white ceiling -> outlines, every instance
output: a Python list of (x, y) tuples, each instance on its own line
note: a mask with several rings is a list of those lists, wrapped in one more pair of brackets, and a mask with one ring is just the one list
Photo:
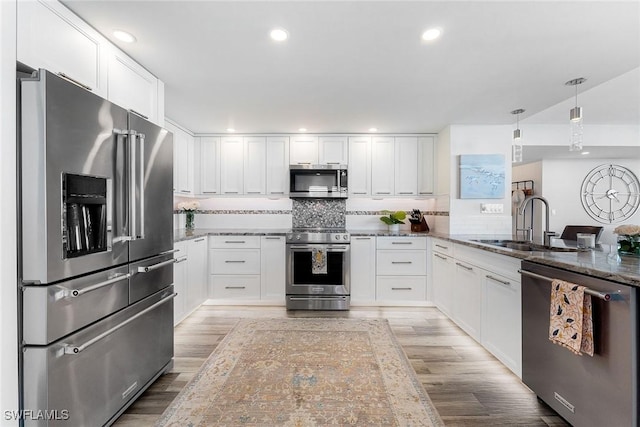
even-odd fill
[[(515, 120), (509, 112), (517, 108), (527, 109), (520, 119), (531, 117), (532, 122), (567, 122), (566, 107), (556, 116), (551, 107), (573, 102), (574, 89), (563, 84), (572, 78), (585, 77), (589, 80), (579, 87), (581, 93), (627, 73), (628, 80), (592, 98), (593, 110), (581, 103), (591, 123), (640, 124), (640, 72), (628, 73), (640, 66), (640, 1), (506, 1), (299, 1), (295, 2), (66, 0), (62, 2), (165, 82), (167, 116), (196, 133), (224, 132), (230, 126), (243, 133), (294, 132), (301, 126), (312, 132), (361, 133), (374, 126), (381, 132), (437, 132), (450, 124), (512, 124)], [(288, 29), (291, 39), (279, 45), (268, 38), (269, 30), (277, 25)], [(443, 37), (432, 43), (420, 41), (421, 32), (434, 25), (443, 28)], [(116, 28), (128, 30), (139, 39), (130, 46), (114, 39), (110, 33)]]

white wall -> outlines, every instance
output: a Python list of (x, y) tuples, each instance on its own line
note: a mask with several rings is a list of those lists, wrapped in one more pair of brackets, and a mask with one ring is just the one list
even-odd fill
[(610, 225), (599, 223), (590, 217), (585, 211), (581, 203), (580, 189), (585, 176), (595, 167), (605, 164), (615, 164), (623, 166), (638, 174), (640, 170), (640, 159), (621, 160), (597, 159), (590, 159), (586, 160), (543, 160), (542, 165), (542, 175), (543, 195), (549, 202), (551, 209), (550, 230), (561, 233), (565, 225), (592, 225), (605, 226), (600, 241), (602, 243), (611, 244), (615, 242), (614, 228), (621, 224), (640, 224), (640, 209), (631, 217), (623, 222)]
[(16, 65), (16, 0), (1, 0), (0, 5), (0, 181), (0, 198), (3, 202), (3, 207), (0, 211), (0, 283), (0, 342), (2, 346), (0, 354), (0, 422), (3, 426), (18, 425), (17, 421), (5, 420), (5, 411), (18, 410), (17, 319), (17, 291), (16, 218), (15, 202), (16, 198), (16, 131), (15, 126), (16, 116), (15, 99)]
[[(449, 188), (450, 196), (450, 234), (511, 234), (511, 161), (511, 144), (512, 126), (472, 126), (452, 125), (450, 129), (450, 154), (449, 169), (450, 184)], [(502, 199), (459, 199), (459, 158), (460, 154), (502, 154), (505, 159), (505, 193)], [(481, 214), (480, 209), (482, 203), (503, 204), (503, 214)]]

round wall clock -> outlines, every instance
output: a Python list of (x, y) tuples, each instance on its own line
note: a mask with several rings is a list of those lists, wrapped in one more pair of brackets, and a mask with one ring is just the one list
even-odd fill
[(608, 224), (620, 222), (632, 216), (638, 209), (640, 205), (640, 182), (634, 173), (627, 168), (619, 165), (605, 164), (595, 168), (586, 175), (581, 188), (581, 199), (583, 207), (589, 216), (599, 222)]

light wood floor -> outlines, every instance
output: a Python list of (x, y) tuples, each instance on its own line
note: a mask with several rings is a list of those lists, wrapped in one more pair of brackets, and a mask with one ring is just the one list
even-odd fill
[(202, 306), (175, 328), (175, 361), (173, 370), (156, 381), (113, 425), (120, 427), (134, 427), (152, 426), (166, 408), (193, 376), (224, 336), (240, 318), (321, 317), (386, 318), (411, 362), (423, 385), (447, 426), (568, 426), (555, 412), (540, 401), (515, 375), (435, 308), (405, 308), (354, 307), (348, 312), (286, 311), (284, 307)]

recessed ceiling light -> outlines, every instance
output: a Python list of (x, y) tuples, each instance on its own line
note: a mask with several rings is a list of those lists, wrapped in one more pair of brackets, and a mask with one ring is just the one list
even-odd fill
[(377, 132), (378, 130), (377, 128), (373, 127), (371, 128), (369, 128), (369, 132)]
[(591, 153), (587, 151), (583, 151), (582, 153), (581, 151), (581, 155), (587, 155)]
[(300, 132), (306, 132), (307, 130), (307, 128), (302, 127), (297, 130)]
[(136, 41), (136, 38), (131, 34), (125, 31), (121, 30), (114, 30), (113, 33), (114, 37), (115, 37), (119, 40), (128, 43), (132, 43)]
[(270, 36), (273, 40), (278, 41), (284, 41), (288, 39), (288, 33), (285, 29), (281, 28), (275, 28), (270, 32)]
[(439, 38), (442, 33), (442, 30), (438, 28), (433, 28), (426, 30), (422, 35), (422, 40), (427, 41), (431, 41), (436, 39)]
[(237, 131), (233, 128), (227, 128), (226, 131), (228, 132), (232, 132), (230, 133)]

